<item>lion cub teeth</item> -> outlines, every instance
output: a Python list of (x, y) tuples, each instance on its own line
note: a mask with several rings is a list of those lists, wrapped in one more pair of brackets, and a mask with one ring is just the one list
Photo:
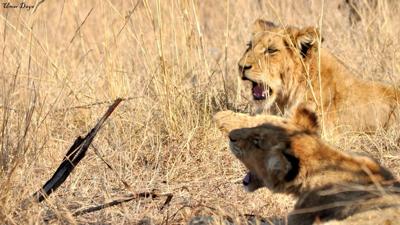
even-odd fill
[(262, 84), (253, 83), (253, 87), (252, 90), (253, 96), (255, 100), (262, 100), (266, 99), (266, 96), (265, 89)]

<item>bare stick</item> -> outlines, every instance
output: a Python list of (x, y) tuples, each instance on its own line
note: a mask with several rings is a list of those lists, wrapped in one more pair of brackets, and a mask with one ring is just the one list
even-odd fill
[(107, 111), (92, 130), (83, 138), (79, 136), (75, 141), (68, 151), (62, 162), (50, 180), (48, 180), (42, 188), (33, 194), (33, 200), (37, 202), (41, 202), (48, 196), (58, 188), (67, 178), (80, 161), (84, 158), (87, 150), (97, 133), (101, 128), (104, 123), (107, 119), (112, 113), (122, 100), (120, 98), (115, 100), (113, 104), (109, 107)]
[[(129, 194), (115, 199), (105, 203), (77, 210), (71, 214), (75, 217), (98, 211), (127, 202), (134, 200), (146, 198), (156, 199), (157, 198), (163, 197), (167, 197), (166, 200), (162, 206), (161, 205), (160, 212), (163, 208), (167, 207), (171, 200), (173, 196), (173, 195), (169, 193), (165, 194), (159, 194), (158, 195), (157, 190), (154, 190), (150, 192), (142, 192), (133, 194)], [(49, 222), (57, 217), (53, 214), (44, 219), (45, 222)]]
[(153, 192), (143, 192), (141, 193), (128, 195), (122, 198), (113, 200), (109, 202), (95, 206), (86, 208), (81, 210), (76, 211), (72, 214), (75, 216), (78, 216), (89, 213), (97, 211), (110, 207), (134, 200), (140, 198), (153, 198), (151, 199), (157, 198), (160, 196)]

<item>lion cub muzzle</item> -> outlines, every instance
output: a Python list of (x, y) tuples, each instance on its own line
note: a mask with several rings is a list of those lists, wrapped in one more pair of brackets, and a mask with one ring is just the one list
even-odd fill
[[(244, 149), (245, 149), (243, 138), (238, 132), (233, 131), (229, 133), (229, 146), (231, 151), (235, 156), (237, 158), (243, 162), (243, 161), (246, 157), (246, 153)], [(262, 181), (263, 180), (259, 179), (255, 173), (251, 171), (249, 171), (245, 176), (242, 181), (242, 184), (246, 192), (253, 192), (258, 189), (265, 186)]]
[(254, 100), (266, 100), (267, 96), (273, 95), (272, 94), (272, 89), (261, 81), (257, 81), (253, 79), (252, 79), (247, 75), (246, 75), (252, 67), (252, 65), (247, 64), (243, 64), (243, 65), (239, 63), (239, 72), (242, 80), (245, 81), (250, 81), (252, 86), (251, 89)]
[[(231, 152), (246, 166), (249, 171), (243, 179), (242, 183), (246, 191), (252, 192), (262, 187), (266, 187), (274, 191), (280, 191), (281, 184), (287, 182), (285, 180), (293, 169), (292, 165), (282, 151), (287, 146), (283, 143), (275, 143), (271, 145), (265, 142), (261, 143), (260, 139), (252, 133), (248, 133), (246, 128), (233, 130), (229, 134), (229, 144)], [(268, 135), (262, 137), (263, 140), (268, 139)]]
[(242, 80), (248, 80), (248, 79), (245, 75), (246, 70), (248, 70), (252, 68), (252, 66), (250, 65), (243, 64), (245, 65), (238, 64), (240, 65), (238, 65), (240, 74), (242, 78)]

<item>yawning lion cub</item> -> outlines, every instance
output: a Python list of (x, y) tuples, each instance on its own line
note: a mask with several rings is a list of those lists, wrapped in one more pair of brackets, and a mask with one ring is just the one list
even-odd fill
[(274, 192), (291, 194), (298, 198), (293, 211), (288, 215), (288, 224), (299, 225), (317, 224), (324, 222), (348, 224), (400, 224), (400, 184), (389, 171), (368, 157), (351, 155), (335, 149), (324, 142), (319, 137), (317, 117), (314, 112), (300, 105), (289, 119), (275, 116), (264, 116), (261, 120), (247, 115), (226, 111), (217, 113), (214, 118), (219, 128), (229, 134), (231, 152), (246, 166), (249, 171), (243, 180), (243, 184), (248, 191), (254, 191), (262, 187), (266, 187)]
[(312, 103), (316, 105), (321, 123), (329, 134), (345, 131), (373, 131), (381, 127), (386, 128), (392, 125), (399, 117), (398, 105), (400, 93), (396, 88), (385, 84), (361, 79), (356, 76), (337, 58), (326, 49), (320, 46), (320, 37), (318, 29), (313, 27), (298, 28), (294, 27), (279, 27), (270, 22), (258, 19), (254, 24), (251, 39), (244, 54), (239, 61), (239, 73), (244, 82), (248, 84), (255, 106), (255, 113), (260, 114), (270, 113), (275, 114), (290, 111), (301, 103)]

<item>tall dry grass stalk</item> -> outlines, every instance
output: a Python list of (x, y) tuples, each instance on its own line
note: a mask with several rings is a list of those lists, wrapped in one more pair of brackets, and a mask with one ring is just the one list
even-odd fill
[[(400, 52), (398, 3), (394, 1), (379, 1), (377, 7), (368, 7), (368, 0), (360, 1), (360, 21), (352, 25), (349, 21), (349, 10), (344, 7), (337, 9), (342, 0), (326, 1), (270, 1), (248, 0), (205, 1), (187, 0), (101, 1), (44, 1), (34, 10), (6, 9), (0, 4), (0, 83), (1, 87), (0, 96), (0, 220), (2, 224), (83, 223), (103, 223), (130, 224), (148, 219), (157, 224), (182, 224), (195, 215), (205, 213), (235, 216), (247, 213), (265, 216), (284, 215), (292, 206), (292, 199), (281, 195), (271, 195), (266, 189), (253, 194), (245, 194), (240, 184), (244, 169), (227, 150), (226, 141), (212, 124), (211, 117), (216, 111), (228, 108), (245, 111), (249, 109), (249, 94), (239, 82), (237, 74), (237, 61), (243, 52), (250, 36), (249, 25), (259, 16), (284, 25), (319, 25), (323, 27), (324, 47), (328, 48), (363, 78), (388, 82), (397, 85), (400, 77)], [(24, 210), (20, 209), (20, 203), (48, 179), (77, 135), (85, 134), (111, 101), (117, 97), (128, 98), (113, 115), (98, 136), (94, 144), (104, 159), (114, 167), (116, 171), (110, 171), (100, 158), (91, 151), (61, 188), (45, 202)], [(372, 135), (354, 134), (337, 138), (331, 142), (343, 149), (365, 152), (375, 157), (398, 176), (400, 172), (398, 131), (393, 130)], [(80, 216), (71, 216), (74, 211), (109, 200), (127, 193), (154, 189), (175, 194), (168, 208), (159, 210), (163, 200), (144, 199)], [(131, 190), (126, 189), (120, 179), (131, 185)]]

